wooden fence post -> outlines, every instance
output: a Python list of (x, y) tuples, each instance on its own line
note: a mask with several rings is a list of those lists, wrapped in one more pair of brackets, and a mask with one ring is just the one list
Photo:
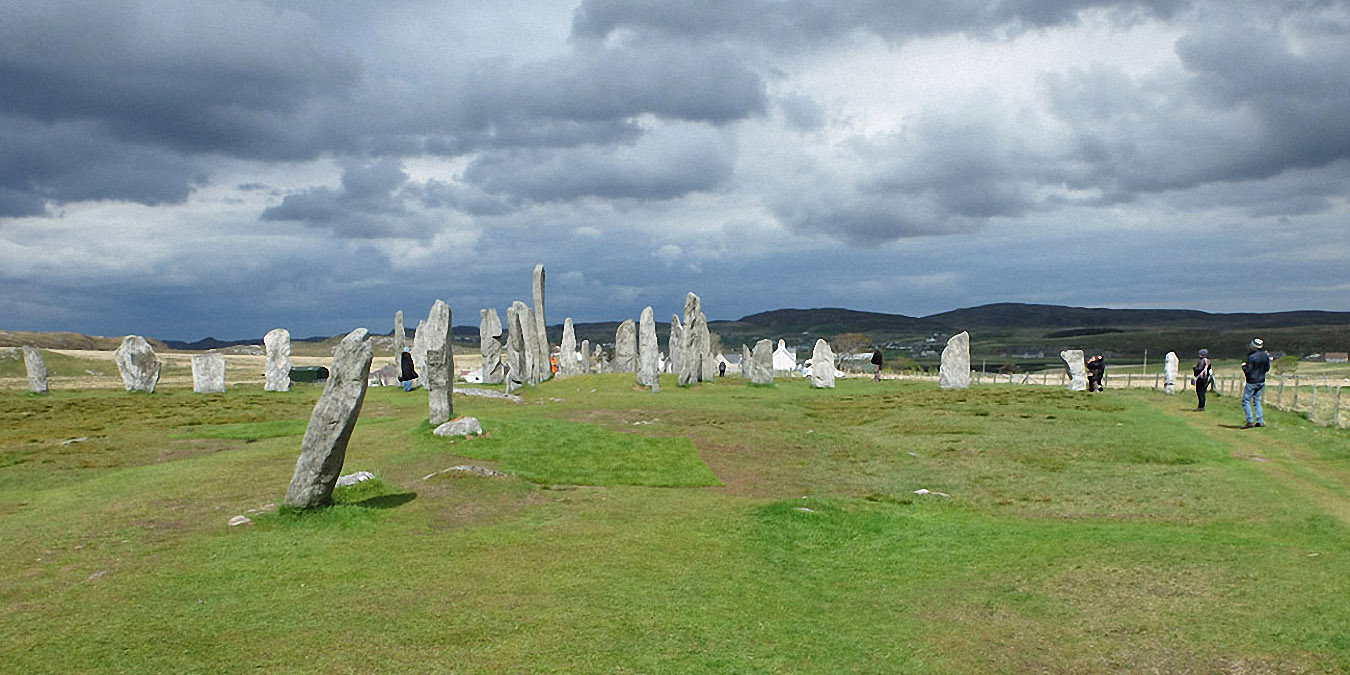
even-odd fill
[(1310, 414), (1309, 417), (1310, 421), (1316, 421), (1317, 413), (1317, 384), (1314, 380), (1312, 391)]
[(1294, 379), (1293, 401), (1290, 409), (1296, 411), (1298, 407), (1299, 391), (1299, 379), (1296, 374), (1293, 379)]
[(1284, 377), (1280, 376), (1278, 388), (1277, 393), (1277, 400), (1276, 407), (1283, 410), (1282, 403), (1282, 397), (1284, 386)]
[(1339, 384), (1336, 388), (1336, 395), (1333, 410), (1333, 423), (1335, 427), (1340, 428), (1340, 410), (1341, 390), (1342, 388)]

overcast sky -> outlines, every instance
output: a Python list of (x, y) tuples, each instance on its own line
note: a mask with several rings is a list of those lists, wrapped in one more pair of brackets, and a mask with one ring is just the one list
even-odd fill
[(297, 335), (330, 335), (361, 325), (386, 333), (398, 308), (415, 324), (437, 297), (451, 304), (457, 324), (478, 324), (478, 309), (529, 298), (532, 266), (547, 265), (549, 323), (634, 318), (649, 304), (660, 318), (681, 310), (685, 291), (699, 292), (711, 319), (728, 319), (775, 308), (839, 307), (915, 315), (1002, 301), (1126, 308), (1178, 307), (1211, 311), (1350, 310), (1350, 2), (1255, 0), (913, 0), (636, 0), (132, 1), (0, 1), (0, 328), (185, 338), (247, 338), (283, 326)]

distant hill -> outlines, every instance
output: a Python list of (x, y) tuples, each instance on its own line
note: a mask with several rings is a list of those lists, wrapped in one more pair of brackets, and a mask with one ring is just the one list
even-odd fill
[[(122, 336), (114, 337), (92, 336), (69, 332), (0, 331), (0, 347), (15, 347), (28, 346), (46, 349), (57, 349), (113, 351), (121, 344)], [(157, 350), (165, 349), (167, 345), (163, 342), (152, 338), (145, 338)]]

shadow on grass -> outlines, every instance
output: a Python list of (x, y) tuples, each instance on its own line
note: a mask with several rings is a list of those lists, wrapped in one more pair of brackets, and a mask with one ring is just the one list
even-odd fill
[(418, 497), (417, 492), (405, 492), (407, 493), (387, 494), (368, 498), (358, 501), (346, 503), (349, 506), (372, 509), (390, 509), (399, 507), (412, 501)]

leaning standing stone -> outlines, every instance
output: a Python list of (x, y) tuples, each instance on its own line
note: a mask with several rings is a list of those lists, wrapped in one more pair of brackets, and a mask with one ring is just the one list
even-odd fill
[(191, 362), (193, 379), (194, 393), (222, 393), (226, 391), (226, 384), (225, 373), (226, 363), (224, 357), (218, 354), (208, 354), (204, 355), (194, 355)]
[(637, 333), (635, 324), (632, 319), (627, 319), (619, 325), (616, 332), (615, 349), (615, 355), (612, 372), (637, 372)]
[(773, 357), (774, 350), (773, 343), (767, 339), (761, 339), (756, 344), (750, 358), (749, 368), (751, 385), (772, 385), (774, 380)]
[(437, 299), (430, 311), (428, 318), (419, 331), (419, 337), (425, 332), (425, 359), (421, 373), (429, 398), (429, 422), (434, 427), (449, 420), (452, 415), (453, 370), (454, 366), (452, 348), (453, 340), (451, 332), (451, 310), (444, 301)]
[(1061, 359), (1065, 362), (1069, 375), (1068, 391), (1087, 391), (1086, 369), (1083, 350), (1064, 350), (1060, 352)]
[(302, 443), (302, 451), (286, 494), (285, 505), (297, 508), (312, 508), (330, 503), (333, 489), (341, 473), (348, 442), (358, 418), (367, 386), (372, 353), (365, 328), (357, 328), (343, 338), (335, 351), (332, 372), (314, 409)]
[(643, 309), (640, 316), (637, 340), (637, 381), (639, 385), (650, 387), (659, 385), (660, 359), (653, 309), (649, 306)]
[(264, 338), (264, 343), (267, 355), (265, 391), (273, 391), (284, 392), (290, 389), (291, 382), (290, 378), (292, 346), (289, 333), (286, 329), (278, 328), (267, 333)]
[(1176, 391), (1177, 378), (1179, 367), (1179, 358), (1175, 352), (1169, 352), (1165, 355), (1164, 366), (1164, 393), (1168, 395), (1174, 395)]
[(819, 338), (814, 345), (810, 378), (812, 387), (817, 388), (835, 388), (835, 355), (825, 339)]
[(49, 394), (47, 379), (48, 375), (44, 360), (39, 350), (29, 346), (23, 346), (22, 348), (29, 389), (32, 393), (41, 394)]
[(969, 333), (964, 331), (949, 339), (942, 353), (941, 360), (939, 386), (944, 389), (963, 389), (969, 387), (971, 378), (970, 364)]
[(153, 394), (160, 375), (161, 364), (153, 349), (142, 336), (130, 335), (125, 337), (114, 353), (117, 364), (127, 391), (141, 391)]

